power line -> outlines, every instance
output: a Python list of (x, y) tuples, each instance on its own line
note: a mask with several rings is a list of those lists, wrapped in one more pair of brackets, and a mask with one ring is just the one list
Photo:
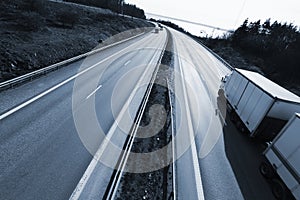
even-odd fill
[(235, 23), (234, 27), (236, 27), (237, 24), (239, 19), (240, 19), (242, 13), (246, 4), (246, 0), (244, 0), (241, 8), (239, 12), (236, 20)]
[(182, 19), (170, 17), (156, 14), (150, 13), (146, 13), (146, 14), (154, 16), (161, 17), (174, 20), (183, 22), (196, 25), (202, 26), (218, 30), (226, 32), (235, 32), (232, 30), (226, 29), (214, 26), (201, 23), (197, 22), (190, 21)]

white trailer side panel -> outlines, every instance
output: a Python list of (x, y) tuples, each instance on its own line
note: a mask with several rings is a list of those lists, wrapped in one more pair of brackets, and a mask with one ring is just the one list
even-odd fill
[(281, 154), (284, 158), (288, 159), (288, 161), (294, 168), (296, 172), (300, 175), (300, 119), (298, 118), (294, 118), (294, 120), (290, 123), (286, 125), (289, 125), (276, 141), (275, 140), (274, 146)]
[(277, 173), (281, 178), (287, 187), (292, 191), (293, 191), (293, 189), (297, 187), (299, 184), (295, 178), (293, 176), (288, 169), (288, 168), (285, 167), (285, 165), (281, 165), (281, 166), (277, 168)]
[(279, 158), (272, 150), (273, 149), (268, 149), (265, 153), (266, 158), (268, 159), (271, 164), (272, 162), (272, 165), (277, 167), (282, 165), (282, 162)]
[(294, 189), (293, 194), (295, 197), (300, 198), (300, 185), (298, 185), (297, 188)]
[(270, 163), (275, 166), (276, 171), (286, 185), (297, 199), (300, 199), (300, 182), (299, 184), (300, 178), (300, 115), (296, 114), (286, 125), (274, 140), (270, 147), (266, 150), (265, 154)]
[(238, 69), (234, 69), (240, 73), (252, 82), (254, 83), (263, 90), (270, 94), (270, 96), (275, 97), (279, 99), (281, 99), (292, 102), (296, 102), (300, 103), (300, 97), (294, 94), (282, 87), (268, 79), (261, 75), (255, 72), (253, 72), (246, 70)]
[(253, 133), (256, 129), (265, 116), (273, 102), (273, 99), (263, 91), (250, 82), (249, 83), (246, 88), (243, 95), (238, 104), (237, 107), (236, 111), (250, 132), (251, 133)]
[(279, 99), (277, 99), (275, 104), (272, 107), (272, 108), (268, 114), (269, 117), (272, 117), (284, 120), (289, 120), (293, 116), (295, 112), (298, 113), (300, 113), (300, 103), (294, 103), (283, 101)]
[[(297, 181), (290, 172), (285, 166), (278, 156), (277, 156), (273, 150), (274, 149), (269, 149), (265, 155), (266, 157), (272, 165), (276, 167), (276, 169), (275, 169), (278, 174), (284, 182), (285, 184), (290, 190), (297, 187), (299, 184)], [(284, 179), (282, 178), (283, 176), (284, 178)]]
[(234, 86), (233, 82), (234, 84), (236, 77), (237, 79), (237, 76), (233, 76), (233, 72), (234, 73), (233, 71), (228, 77), (227, 75), (227, 79), (224, 85), (224, 87), (227, 92), (226, 94), (231, 97), (232, 95), (232, 87)]
[(237, 86), (232, 100), (232, 104), (235, 108), (236, 107), (239, 101), (242, 96), (245, 89), (249, 81), (243, 77), (241, 75), (240, 78), (241, 76), (239, 83), (237, 83)]
[[(264, 126), (271, 126), (270, 120), (278, 120), (278, 130), (276, 130), (276, 126), (273, 127), (272, 134), (276, 134), (281, 127), (280, 122), (283, 126), (284, 121), (288, 121), (295, 112), (300, 112), (300, 98), (296, 95), (292, 93), (259, 74), (258, 73), (240, 69), (235, 69), (224, 84), (224, 90), (228, 101), (245, 125), (251, 134), (251, 136), (262, 133), (256, 133), (257, 129), (261, 125), (263, 131)], [(261, 124), (264, 120), (265, 124)]]
[(242, 113), (246, 112), (245, 111), (245, 107), (241, 106), (244, 105), (248, 104), (252, 96), (255, 89), (255, 85), (250, 82), (249, 82), (246, 89), (245, 90), (243, 95), (240, 100), (238, 105), (236, 106), (239, 108), (239, 112)]
[(294, 166), (295, 171), (296, 171), (300, 178), (300, 145), (299, 145), (297, 150), (296, 151), (292, 153), (292, 155), (288, 158), (291, 165)]
[(235, 71), (233, 71), (231, 76), (230, 77), (230, 78), (225, 85), (225, 90), (227, 97), (227, 99), (229, 102), (233, 107), (236, 106), (240, 98), (243, 93), (246, 86), (248, 82), (249, 81), (240, 74)]

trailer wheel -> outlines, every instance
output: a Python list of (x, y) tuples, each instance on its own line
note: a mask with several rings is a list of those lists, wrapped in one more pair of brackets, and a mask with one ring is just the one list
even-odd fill
[(238, 120), (236, 124), (237, 129), (242, 133), (245, 133), (246, 131), (246, 129), (243, 123), (239, 120)]
[(259, 168), (260, 172), (265, 178), (270, 179), (274, 177), (275, 173), (273, 168), (270, 164), (266, 162), (262, 162)]
[(286, 200), (287, 198), (287, 193), (285, 185), (281, 181), (277, 179), (273, 179), (272, 182), (272, 192), (274, 195), (276, 199), (282, 200)]
[(234, 123), (236, 123), (237, 119), (236, 115), (234, 111), (231, 111), (230, 114), (230, 120)]

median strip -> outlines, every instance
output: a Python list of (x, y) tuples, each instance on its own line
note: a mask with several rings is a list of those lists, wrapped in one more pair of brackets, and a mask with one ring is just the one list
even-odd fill
[[(106, 136), (93, 158), (82, 177), (70, 197), (70, 200), (75, 200), (80, 199), (81, 195), (84, 193), (90, 193), (89, 188), (85, 188), (90, 178), (102, 156), (103, 156), (106, 149), (107, 149), (111, 142), (111, 140), (117, 129), (124, 115), (128, 110), (129, 106), (137, 92), (138, 92), (139, 87), (143, 84), (143, 80), (150, 77), (146, 76), (150, 72), (151, 72), (152, 75), (154, 72), (148, 71), (152, 68), (148, 67), (147, 67), (136, 86), (123, 106), (115, 121), (114, 122), (106, 135)], [(149, 63), (149, 67), (150, 66), (156, 65), (159, 61), (155, 60), (159, 55), (160, 51), (161, 50), (156, 50), (156, 51), (154, 55)], [(161, 55), (159, 59), (160, 60), (161, 59)], [(114, 191), (113, 192), (115, 195)]]

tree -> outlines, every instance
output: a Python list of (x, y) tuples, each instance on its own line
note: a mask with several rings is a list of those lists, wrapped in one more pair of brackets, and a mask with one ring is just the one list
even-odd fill
[(282, 78), (282, 80), (286, 80), (300, 82), (300, 66), (300, 60), (298, 59), (300, 56), (300, 34), (298, 28), (292, 24), (284, 23), (279, 23), (278, 21), (274, 21), (271, 25), (271, 20), (267, 19), (262, 25), (260, 20), (253, 22), (248, 22), (247, 18), (242, 25), (234, 32), (231, 38), (232, 45), (241, 49), (247, 54), (264, 60), (266, 64), (265, 69), (272, 71), (276, 71)]

